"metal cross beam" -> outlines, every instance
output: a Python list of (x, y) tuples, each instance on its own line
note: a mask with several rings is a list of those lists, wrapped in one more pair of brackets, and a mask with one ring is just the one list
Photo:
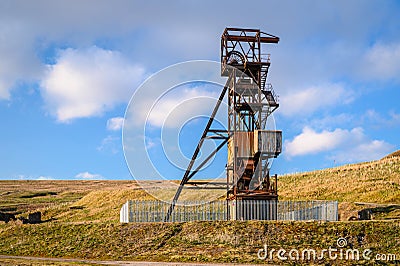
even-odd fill
[(185, 184), (200, 170), (203, 165), (207, 163), (217, 151), (219, 151), (228, 140), (227, 138), (206, 158), (192, 173), (192, 169), (205, 139), (206, 139), (209, 132), (215, 132), (215, 130), (209, 130), (212, 124), (220, 106), (225, 96), (227, 89), (225, 85), (215, 106), (213, 111), (205, 128), (197, 146), (190, 162), (182, 179), (174, 197), (166, 215), (164, 221), (168, 222), (172, 213)]

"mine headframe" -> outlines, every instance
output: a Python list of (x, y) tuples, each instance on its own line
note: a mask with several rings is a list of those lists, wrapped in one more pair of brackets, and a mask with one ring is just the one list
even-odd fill
[(277, 176), (272, 180), (269, 172), (270, 166), (270, 159), (277, 157), (282, 151), (282, 131), (267, 129), (270, 116), (279, 106), (278, 99), (271, 84), (266, 82), (270, 65), (270, 54), (264, 53), (266, 44), (279, 43), (278, 37), (253, 29), (226, 28), (221, 39), (221, 75), (229, 77), (226, 86), (228, 90), (228, 133), (229, 137), (228, 144), (227, 183), (227, 200), (258, 199), (277, 200)]
[[(265, 33), (257, 29), (225, 28), (221, 38), (221, 75), (228, 78), (201, 137), (168, 211), (164, 221), (168, 221), (184, 185), (189, 183), (191, 178), (198, 172), (200, 168), (226, 144), (228, 149), (228, 161), (226, 165), (227, 184), (227, 201), (256, 200), (277, 200), (277, 175), (272, 181), (269, 171), (270, 167), (269, 160), (278, 156), (282, 149), (282, 132), (272, 129), (268, 129), (269, 116), (279, 107), (278, 99), (271, 84), (266, 82), (270, 65), (270, 55), (264, 52), (267, 44), (278, 43), (280, 39), (273, 35)], [(205, 139), (210, 138), (210, 133), (223, 140), (217, 147), (196, 169), (192, 169)], [(215, 116), (226, 94), (228, 95), (228, 128), (223, 130), (211, 129)]]

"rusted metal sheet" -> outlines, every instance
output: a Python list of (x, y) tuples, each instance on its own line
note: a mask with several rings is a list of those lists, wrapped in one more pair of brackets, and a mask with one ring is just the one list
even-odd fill
[(253, 157), (254, 155), (254, 133), (252, 132), (235, 132), (228, 142), (228, 161), (232, 161), (233, 160), (234, 152), (234, 148), (235, 146), (236, 153), (236, 157), (245, 158)]
[(262, 153), (276, 156), (280, 154), (282, 151), (282, 131), (262, 130), (255, 130), (254, 133), (254, 153)]

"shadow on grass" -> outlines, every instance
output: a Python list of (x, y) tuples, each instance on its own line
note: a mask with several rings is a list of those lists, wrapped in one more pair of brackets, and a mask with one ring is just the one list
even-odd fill
[(362, 213), (368, 213), (374, 217), (373, 219), (377, 218), (380, 219), (387, 220), (396, 219), (400, 219), (400, 205), (388, 205), (386, 206), (378, 206), (374, 207), (366, 208), (359, 212), (359, 216), (361, 212)]

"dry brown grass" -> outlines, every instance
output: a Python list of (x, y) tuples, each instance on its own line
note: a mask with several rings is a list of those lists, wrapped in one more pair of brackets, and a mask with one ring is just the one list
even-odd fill
[[(127, 200), (144, 199), (154, 199), (171, 200), (176, 190), (177, 186), (166, 181), (149, 181), (139, 185), (134, 181), (0, 181), (0, 211), (11, 212), (24, 215), (29, 211), (42, 211), (44, 220), (50, 219), (67, 222), (90, 221), (109, 221), (118, 222), (120, 208)], [(347, 219), (352, 216), (356, 216), (358, 211), (364, 208), (373, 208), (370, 206), (357, 204), (353, 202), (364, 202), (386, 204), (400, 204), (400, 157), (391, 156), (378, 161), (349, 165), (317, 171), (281, 176), (279, 178), (279, 196), (281, 200), (338, 200), (342, 219)], [(180, 200), (207, 200), (225, 197), (225, 190), (194, 190), (187, 187), (182, 192)], [(387, 208), (392, 213), (388, 216), (400, 217), (400, 210)], [(145, 188), (151, 195), (147, 194), (141, 187)]]
[(41, 181), (33, 180), (0, 180), (0, 211), (3, 211), (17, 213), (21, 213), (51, 206), (62, 204), (75, 202), (92, 191), (103, 190), (134, 189), (138, 187), (135, 181), (99, 181), (95, 180), (87, 181), (46, 180)]
[(324, 170), (281, 176), (279, 178), (279, 194), (281, 199), (300, 200), (306, 199), (307, 200), (315, 199), (326, 200), (337, 200), (341, 202), (361, 202), (384, 203), (393, 203), (400, 204), (400, 157), (394, 157), (366, 163), (349, 165)]
[(383, 159), (386, 159), (396, 157), (400, 157), (400, 150), (396, 151), (384, 157)]
[(49, 207), (41, 210), (43, 214), (44, 219), (49, 219), (57, 221), (66, 222), (104, 221), (108, 221), (119, 222), (119, 212), (121, 207), (127, 200), (140, 198), (141, 199), (154, 199), (144, 191), (140, 189), (115, 189), (113, 190), (98, 190), (90, 192), (82, 198), (73, 203)]
[[(394, 156), (388, 156), (381, 160), (358, 164), (349, 165), (317, 171), (281, 176), (279, 178), (279, 198), (283, 200), (339, 200), (339, 215), (341, 220), (347, 220), (351, 217), (357, 217), (360, 210), (365, 209), (371, 209), (375, 214), (375, 219), (396, 219), (400, 218), (400, 185), (400, 157)], [(375, 203), (383, 204), (377, 207)], [(355, 204), (360, 201), (364, 204)]]
[[(167, 188), (157, 187), (150, 189), (146, 187), (147, 191), (141, 188), (125, 188), (121, 187), (104, 190), (95, 190), (90, 192), (78, 200), (72, 203), (50, 206), (46, 208), (39, 209), (43, 214), (43, 219), (47, 220), (51, 219), (56, 221), (69, 222), (100, 221), (106, 221), (119, 222), (119, 214), (121, 206), (128, 200), (139, 200), (172, 199), (176, 191), (175, 187), (168, 188), (166, 183)], [(194, 192), (190, 189), (186, 189), (182, 193), (180, 200), (185, 200), (190, 201), (197, 200), (214, 199), (221, 194), (221, 191), (206, 189)], [(149, 190), (152, 194), (148, 194)]]

